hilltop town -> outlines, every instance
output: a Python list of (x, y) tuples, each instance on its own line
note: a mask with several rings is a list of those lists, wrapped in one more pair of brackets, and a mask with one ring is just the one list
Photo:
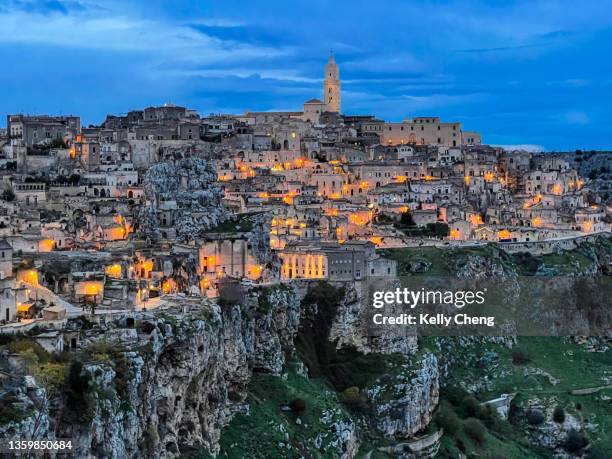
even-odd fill
[[(7, 115), (7, 130), (2, 141), (3, 193), (0, 201), (3, 296), (0, 317), (5, 323), (55, 314), (63, 300), (82, 309), (86, 303), (97, 309), (144, 309), (148, 300), (172, 293), (217, 297), (219, 280), (230, 278), (255, 282), (277, 282), (295, 278), (356, 281), (372, 276), (395, 275), (394, 265), (377, 255), (376, 248), (500, 243), (512, 251), (530, 250), (530, 244), (574, 239), (610, 230), (610, 208), (600, 196), (590, 191), (588, 178), (579, 176), (564, 155), (535, 154), (485, 146), (479, 133), (467, 131), (459, 122), (444, 122), (436, 117), (417, 117), (399, 122), (387, 122), (372, 116), (342, 115), (339, 69), (332, 54), (325, 68), (323, 98), (305, 101), (302, 111), (200, 116), (196, 111), (170, 104), (109, 116), (98, 126), (82, 127), (78, 116)], [(40, 307), (42, 299), (58, 295), (53, 307)]]
[[(151, 436), (151, 454), (175, 458), (182, 443), (205, 443), (207, 451), (219, 451), (219, 429), (232, 418), (223, 407), (244, 402), (249, 378), (241, 368), (279, 375), (292, 359), (280, 349), (292, 348), (300, 313), (290, 308), (311, 297), (308, 289), (320, 281), (359, 295), (359, 283), (429, 269), (430, 261), (406, 262), (405, 252), (387, 257), (389, 250), (431, 250), (435, 254), (475, 247), (507, 254), (545, 256), (572, 250), (610, 236), (612, 217), (607, 153), (539, 153), (488, 146), (486, 136), (469, 130), (459, 122), (425, 115), (390, 123), (373, 115), (342, 114), (340, 69), (332, 53), (325, 68), (322, 98), (309, 99), (300, 111), (205, 115), (171, 103), (108, 116), (98, 125), (82, 126), (79, 116), (9, 114), (0, 137), (0, 171), (3, 187), (0, 197), (0, 333), (20, 337), (46, 353), (85, 352), (86, 371), (102, 386), (115, 378), (116, 400), (137, 400), (124, 374), (140, 374), (143, 365), (139, 358), (107, 348), (92, 352), (92, 346), (116, 339), (129, 349), (163, 363), (164, 348), (181, 338), (210, 361), (189, 364), (190, 355), (180, 354), (180, 363), (167, 363), (163, 385), (151, 371), (138, 382), (156, 388), (155, 401), (173, 399), (161, 386), (179, 381), (174, 392), (188, 399), (192, 380), (203, 375), (208, 388), (223, 378), (223, 395), (196, 392), (203, 433), (185, 415), (190, 410), (177, 398), (174, 424), (156, 407), (134, 407), (140, 419), (122, 420), (124, 428), (100, 426), (100, 436), (82, 434), (83, 447), (104, 447), (104, 438), (122, 438), (130, 428), (139, 431), (118, 450), (99, 457), (139, 457), (138, 444), (145, 435), (148, 412), (162, 428)], [(429, 425), (438, 401), (438, 361), (430, 354), (421, 360), (419, 378), (426, 378), (432, 388), (420, 418), (388, 434), (414, 435)], [(340, 449), (327, 457), (353, 457), (358, 448), (355, 425), (334, 418), (338, 439), (328, 440)], [(0, 367), (27, 374), (29, 367), (17, 348), (0, 352)], [(14, 433), (37, 436), (26, 415), (9, 417)], [(413, 352), (416, 340), (367, 350), (381, 353)], [(52, 409), (35, 405), (35, 413), (44, 413), (47, 424), (72, 425), (77, 421), (60, 416), (53, 422)], [(600, 154), (604, 159), (582, 176), (577, 168)], [(233, 349), (226, 343), (248, 331), (257, 334)], [(363, 337), (351, 329), (349, 336), (333, 331), (352, 345)], [(610, 269), (600, 256), (589, 273)], [(258, 319), (255, 331), (245, 325), (247, 312)], [(206, 339), (191, 319), (208, 324)], [(114, 373), (99, 362), (110, 355)], [(270, 319), (270, 312), (283, 309), (282, 319)], [(178, 365), (190, 375), (176, 377)], [(77, 380), (83, 371), (70, 367)], [(49, 436), (49, 425), (37, 435)], [(212, 359), (216, 348), (223, 361)], [(13, 401), (26, 404), (21, 394)], [(123, 362), (123, 381), (117, 362)], [(0, 379), (12, 379), (0, 370)]]

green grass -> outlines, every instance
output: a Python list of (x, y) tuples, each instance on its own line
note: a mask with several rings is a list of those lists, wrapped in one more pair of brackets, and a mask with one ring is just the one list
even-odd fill
[[(579, 419), (593, 421), (599, 426), (597, 432), (590, 436), (594, 444), (605, 450), (612, 451), (612, 412), (610, 402), (612, 389), (604, 389), (594, 394), (572, 395), (569, 391), (607, 385), (603, 378), (612, 376), (612, 349), (605, 352), (588, 352), (582, 347), (572, 342), (569, 338), (549, 337), (519, 337), (519, 345), (529, 353), (530, 361), (522, 366), (513, 364), (510, 350), (500, 345), (487, 345), (458, 348), (454, 351), (454, 358), (459, 362), (450, 369), (451, 378), (448, 382), (452, 385), (470, 384), (488, 377), (491, 385), (477, 393), (478, 399), (485, 400), (497, 397), (503, 393), (517, 393), (516, 403), (524, 406), (529, 401), (537, 401), (544, 406), (553, 407), (559, 404), (563, 406), (566, 412)], [(497, 363), (491, 368), (479, 368), (478, 361), (486, 350), (496, 352), (498, 356)], [(525, 435), (518, 430), (515, 443), (525, 442)], [(547, 374), (560, 381), (553, 385)], [(547, 375), (532, 374), (539, 370), (544, 371)], [(581, 410), (576, 409), (577, 404), (581, 404)]]
[[(291, 372), (281, 377), (264, 374), (255, 374), (250, 382), (248, 400), (250, 407), (250, 414), (237, 414), (228, 426), (223, 429), (221, 439), (221, 452), (218, 457), (237, 458), (300, 458), (307, 452), (311, 457), (322, 458), (337, 458), (340, 454), (330, 443), (333, 437), (330, 431), (331, 424), (338, 420), (348, 420), (349, 417), (340, 403), (336, 394), (322, 380), (305, 378)], [(282, 408), (295, 398), (303, 399), (306, 403), (304, 412), (296, 413)], [(333, 412), (331, 423), (325, 423), (320, 420), (326, 412)], [(322, 439), (320, 448), (315, 447), (314, 441), (319, 435)]]
[(253, 229), (253, 224), (250, 219), (251, 215), (243, 215), (238, 217), (235, 219), (229, 219), (221, 223), (215, 227), (209, 229), (204, 232), (208, 233), (233, 233), (248, 232)]

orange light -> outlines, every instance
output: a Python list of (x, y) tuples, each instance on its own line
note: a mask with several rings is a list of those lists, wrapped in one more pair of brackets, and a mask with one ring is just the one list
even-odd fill
[(398, 183), (405, 183), (407, 180), (407, 176), (403, 175), (399, 175), (395, 177), (395, 181)]
[(469, 186), (470, 185), (471, 177), (468, 175), (467, 174), (464, 178), (464, 179), (466, 186)]
[(374, 244), (378, 246), (380, 245), (382, 241), (382, 237), (380, 236), (372, 236), (370, 239), (370, 241), (374, 243)]
[(349, 222), (356, 225), (360, 226), (364, 226), (368, 224), (370, 221), (372, 217), (372, 212), (358, 212), (349, 215)]
[(366, 181), (361, 181), (359, 185), (360, 188), (364, 189), (368, 189), (369, 187), (369, 183)]
[(268, 199), (270, 197), (269, 193), (265, 192), (262, 192), (258, 194), (258, 198), (259, 197), (263, 199)]
[(332, 198), (330, 199), (340, 199), (341, 197), (341, 193), (337, 192), (333, 192), (335, 193), (332, 193), (330, 197)]
[(450, 238), (454, 240), (459, 239), (460, 234), (458, 230), (454, 230), (454, 229), (450, 231)]
[(430, 175), (426, 175), (424, 178), (424, 180), (429, 181), (433, 180), (434, 178), (434, 177)]
[(541, 218), (537, 217), (532, 220), (532, 226), (535, 227), (540, 227), (542, 223), (542, 222)]
[(509, 231), (507, 230), (502, 230), (498, 232), (498, 239), (509, 239), (511, 235)]
[(485, 181), (490, 182), (492, 182), (494, 179), (494, 173), (491, 171), (486, 171), (484, 177)]
[(405, 213), (409, 211), (409, 207), (407, 206), (403, 206), (399, 208), (399, 209), (401, 213)]
[(84, 291), (86, 295), (96, 295), (100, 293), (101, 289), (101, 285), (97, 282), (87, 282), (84, 287)]
[(219, 181), (228, 181), (230, 180), (230, 176), (228, 175), (222, 175), (218, 177)]
[(592, 222), (590, 221), (586, 221), (583, 226), (584, 228), (583, 232), (591, 232), (592, 230)]
[(561, 185), (557, 184), (556, 183), (553, 187), (553, 194), (557, 195), (561, 195), (562, 194), (562, 190)]
[(21, 279), (24, 282), (31, 285), (39, 285), (38, 274), (37, 270), (31, 269), (24, 272)]
[(483, 221), (481, 216), (477, 214), (476, 215), (472, 214), (474, 215), (471, 215), (470, 220), (472, 225), (477, 226), (483, 224)]
[(39, 242), (39, 251), (42, 252), (52, 252), (55, 246), (55, 241), (52, 239), (44, 239)]
[(114, 265), (110, 265), (105, 268), (105, 272), (107, 276), (115, 278), (120, 278), (122, 273), (122, 268), (120, 264), (112, 264)]
[(120, 226), (119, 227), (111, 228), (109, 232), (109, 238), (112, 240), (120, 240), (125, 238), (126, 236), (126, 231), (124, 227)]

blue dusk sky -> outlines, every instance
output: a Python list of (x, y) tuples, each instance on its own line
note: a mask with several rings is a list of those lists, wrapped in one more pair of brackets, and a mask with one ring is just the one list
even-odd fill
[(480, 131), (486, 143), (501, 145), (530, 145), (547, 149), (611, 149), (612, 139), (612, 0), (556, 1), (320, 1), (86, 0), (0, 0), (0, 110), (2, 127), (7, 113), (80, 114), (84, 125), (102, 122), (105, 115), (170, 102), (196, 109), (203, 115), (213, 112), (242, 113), (246, 110), (297, 110), (308, 98), (321, 97), (323, 71), (330, 48), (334, 49), (341, 75), (343, 113), (372, 114), (391, 121), (417, 116), (440, 116), (442, 120), (463, 122), (464, 129)]

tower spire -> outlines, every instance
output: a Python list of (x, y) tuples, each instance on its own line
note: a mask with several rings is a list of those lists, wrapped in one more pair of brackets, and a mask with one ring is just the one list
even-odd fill
[(325, 69), (324, 90), (324, 99), (326, 106), (326, 111), (339, 113), (341, 109), (340, 85), (339, 70), (334, 58), (333, 48), (330, 48), (330, 53), (328, 62)]

